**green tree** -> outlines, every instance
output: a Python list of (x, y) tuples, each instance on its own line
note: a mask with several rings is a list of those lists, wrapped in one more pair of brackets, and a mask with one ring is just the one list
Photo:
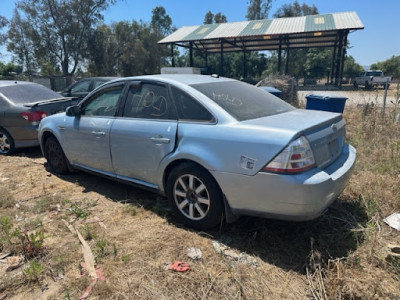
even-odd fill
[(300, 5), (297, 0), (290, 4), (285, 4), (280, 7), (276, 12), (274, 15), (275, 18), (288, 17), (295, 17), (300, 16), (313, 15), (318, 14), (318, 10), (316, 6), (315, 5), (309, 6), (305, 4)]
[(356, 62), (354, 58), (351, 56), (346, 55), (344, 66), (344, 70), (343, 73), (345, 78), (350, 79), (351, 79), (359, 75), (364, 70), (362, 66)]
[(172, 21), (171, 17), (167, 14), (165, 8), (161, 6), (157, 6), (152, 10), (151, 27), (162, 36), (164, 37), (172, 32)]
[(5, 42), (7, 38), (7, 34), (3, 33), (2, 34), (2, 30), (8, 25), (8, 20), (4, 17), (0, 15), (0, 46), (5, 43)]
[(204, 19), (203, 24), (212, 24), (214, 19), (214, 14), (210, 11), (208, 11), (205, 15)]
[[(323, 48), (314, 48), (312, 49), (291, 49), (289, 54), (286, 50), (286, 55), (289, 55), (288, 74), (297, 78), (309, 77), (316, 78), (321, 78), (328, 74), (330, 65), (327, 61), (330, 61), (332, 50)], [(305, 4), (299, 4), (297, 0), (290, 4), (284, 4), (278, 9), (274, 15), (275, 18), (294, 17), (318, 14), (318, 10), (315, 5), (309, 6)], [(277, 61), (277, 52), (272, 52), (272, 56), (276, 56), (273, 61)]]
[(208, 11), (205, 15), (204, 19), (203, 24), (223, 23), (226, 23), (227, 21), (227, 17), (220, 12), (214, 14), (210, 11)]
[(400, 55), (396, 56), (393, 56), (390, 58), (384, 61), (375, 63), (376, 64), (372, 64), (370, 68), (373, 69), (378, 69), (383, 71), (386, 76), (392, 76), (398, 78), (400, 78)]
[(220, 12), (214, 15), (214, 19), (215, 23), (226, 23), (227, 21), (227, 19), (225, 15), (224, 15)]
[(118, 59), (121, 55), (122, 47), (122, 42), (120, 45), (117, 41), (114, 28), (115, 28), (115, 24), (110, 27), (104, 24), (99, 26), (91, 32), (89, 39), (88, 53), (89, 57), (88, 70), (88, 76), (113, 76), (118, 75), (117, 65), (116, 63)]
[(250, 0), (248, 4), (246, 16), (247, 20), (257, 20), (264, 19), (268, 18), (268, 14), (271, 8), (272, 4), (272, 0)]
[[(104, 18), (100, 13), (116, 1), (114, 0), (18, 0), (17, 7), (25, 16), (31, 26), (30, 30), (23, 33), (32, 42), (38, 64), (45, 65), (50, 62), (60, 66), (63, 75), (69, 76), (74, 74), (78, 66), (87, 56), (87, 43), (91, 29)], [(14, 50), (19, 45), (12, 40), (10, 41), (15, 44)]]
[(32, 40), (27, 37), (32, 34), (31, 32), (31, 24), (27, 21), (22, 19), (18, 10), (14, 8), (14, 13), (10, 25), (8, 36), (11, 42), (8, 45), (6, 49), (14, 54), (18, 62), (24, 66), (25, 70), (28, 75), (32, 75), (36, 71), (38, 67), (37, 60), (35, 59), (34, 46)]
[(5, 64), (1, 62), (0, 63), (0, 75), (6, 76), (10, 76), (16, 74), (21, 74), (23, 70), (22, 66), (16, 65), (10, 62), (10, 63)]

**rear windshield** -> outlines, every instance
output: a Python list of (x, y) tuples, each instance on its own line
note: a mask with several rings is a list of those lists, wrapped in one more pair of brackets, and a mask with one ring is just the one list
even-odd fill
[(382, 76), (382, 71), (368, 71), (366, 74), (366, 76)]
[(254, 119), (281, 113), (294, 109), (291, 105), (261, 89), (246, 83), (235, 81), (231, 81), (229, 82), (213, 83), (195, 84), (191, 86), (205, 95), (215, 102), (232, 116), (239, 121)]
[(61, 95), (41, 85), (37, 84), (15, 84), (15, 85), (0, 87), (0, 93), (1, 93), (15, 104), (21, 104), (53, 99), (62, 98)]

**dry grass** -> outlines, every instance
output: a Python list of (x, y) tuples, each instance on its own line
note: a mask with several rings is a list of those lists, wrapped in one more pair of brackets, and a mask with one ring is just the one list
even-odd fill
[[(13, 227), (28, 234), (39, 230), (44, 233), (45, 252), (37, 259), (43, 268), (36, 281), (28, 280), (23, 270), (27, 268), (31, 261), (11, 272), (4, 272), (4, 264), (0, 264), (0, 295), (5, 292), (9, 299), (78, 299), (90, 284), (90, 277), (81, 274), (80, 264), (83, 258), (79, 241), (66, 227), (63, 220), (75, 226), (85, 238), (96, 257), (97, 264), (102, 266), (106, 280), (97, 282), (89, 299), (379, 299), (400, 299), (400, 263), (386, 261), (388, 244), (400, 244), (399, 233), (387, 226), (381, 219), (400, 210), (400, 124), (393, 122), (393, 111), (388, 111), (383, 119), (379, 109), (373, 107), (365, 111), (359, 108), (345, 108), (349, 141), (357, 147), (358, 159), (355, 173), (344, 192), (323, 217), (311, 222), (296, 223), (244, 217), (232, 224), (204, 232), (183, 228), (170, 217), (166, 202), (163, 198), (151, 193), (83, 173), (57, 177), (47, 172), (39, 152), (35, 150), (11, 157), (0, 157), (2, 168), (0, 175), (1, 189), (0, 216), (9, 216)], [(190, 270), (184, 274), (166, 270), (168, 264), (177, 260), (190, 263)], [(188, 247), (200, 248), (202, 259), (192, 261), (186, 253)], [(229, 253), (216, 253), (212, 241), (220, 241), (229, 247)], [(9, 244), (2, 243), (0, 252), (8, 252)], [(11, 243), (19, 244), (14, 236)]]

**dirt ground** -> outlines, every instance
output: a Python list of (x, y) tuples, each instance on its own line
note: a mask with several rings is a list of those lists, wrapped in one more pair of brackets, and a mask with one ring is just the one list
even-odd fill
[[(9, 252), (24, 256), (20, 264), (10, 271), (6, 257), (0, 260), (0, 299), (222, 299), (400, 299), (400, 259), (387, 264), (389, 244), (400, 245), (399, 233), (385, 224), (381, 217), (400, 209), (399, 170), (392, 171), (396, 175), (373, 177), (370, 169), (359, 166), (346, 189), (325, 215), (315, 221), (296, 223), (244, 217), (232, 224), (224, 224), (210, 231), (197, 231), (186, 228), (175, 222), (164, 198), (154, 193), (82, 172), (61, 176), (50, 173), (38, 148), (31, 148), (12, 156), (0, 156), (0, 208), (2, 245), (0, 256)], [(380, 207), (378, 216), (372, 201), (365, 202), (374, 192), (367, 189), (377, 179), (388, 203)], [(187, 263), (190, 269), (185, 272), (176, 272), (167, 268), (174, 261)], [(34, 249), (31, 234), (43, 233), (42, 243)], [(188, 248), (195, 248), (202, 258), (189, 258)], [(354, 139), (357, 130), (350, 128), (349, 133)], [(89, 268), (92, 256), (94, 269)], [(7, 231), (6, 217), (10, 225)], [(84, 240), (80, 240), (75, 228)], [(350, 119), (350, 124), (357, 122)]]

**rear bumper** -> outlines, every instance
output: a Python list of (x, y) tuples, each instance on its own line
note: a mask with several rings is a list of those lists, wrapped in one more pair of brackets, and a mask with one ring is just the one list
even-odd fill
[(7, 130), (13, 138), (14, 140), (15, 148), (20, 148), (37, 146), (39, 145), (38, 136), (38, 125), (26, 125), (28, 126), (14, 127), (6, 128)]
[(352, 173), (356, 159), (356, 150), (351, 146), (346, 144), (340, 157), (332, 164), (323, 170), (319, 169), (315, 169), (296, 175), (282, 175), (267, 173), (258, 173), (254, 176), (249, 176), (237, 174), (217, 172), (212, 172), (226, 197), (228, 203), (231, 209), (234, 214), (261, 216), (279, 219), (298, 221), (308, 220), (316, 218), (322, 214), (344, 189)]

